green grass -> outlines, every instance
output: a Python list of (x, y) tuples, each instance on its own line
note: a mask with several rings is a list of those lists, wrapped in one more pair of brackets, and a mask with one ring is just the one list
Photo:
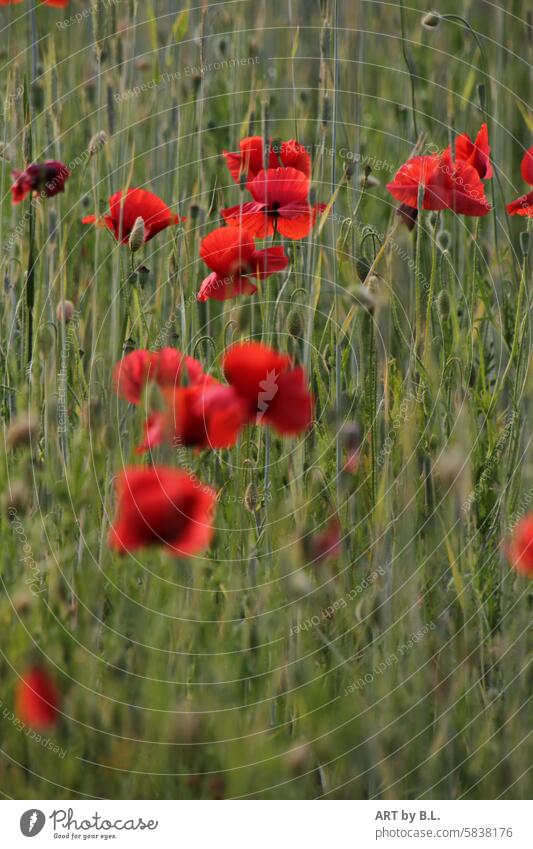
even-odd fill
[[(1, 323), (2, 415), (6, 427), (28, 409), (40, 423), (29, 444), (2, 452), (0, 707), (0, 789), (7, 797), (214, 798), (527, 798), (531, 751), (528, 742), (530, 585), (507, 565), (503, 543), (519, 517), (532, 508), (530, 262), (525, 222), (505, 217), (505, 204), (523, 192), (519, 160), (533, 139), (533, 114), (529, 109), (531, 42), (524, 2), (434, 4), (467, 19), (479, 40), (457, 19), (428, 32), (420, 26), (425, 3), (413, 3), (402, 5), (338, 0), (336, 35), (333, 2), (221, 2), (202, 9), (168, 0), (100, 2), (92, 21), (56, 26), (89, 5), (74, 0), (66, 11), (36, 8), (34, 50), (29, 1), (0, 11), (2, 54), (2, 139), (7, 148), (1, 171), (0, 253), (3, 284)], [(125, 334), (133, 347), (173, 345), (198, 357), (220, 378), (221, 353), (232, 340), (261, 337), (306, 365), (317, 402), (316, 423), (307, 437), (284, 441), (257, 428), (247, 430), (236, 448), (213, 453), (159, 448), (157, 460), (190, 468), (219, 491), (215, 541), (206, 555), (183, 563), (154, 548), (119, 559), (105, 543), (114, 509), (113, 478), (125, 464), (136, 463), (143, 414), (115, 398), (111, 382), (112, 365), (122, 356)], [(326, 203), (339, 185), (333, 214), (304, 241), (289, 243), (290, 270), (262, 284), (258, 296), (199, 306), (194, 297), (207, 270), (198, 257), (199, 240), (219, 223), (218, 209), (240, 201), (221, 154), (250, 133), (298, 139), (312, 151), (315, 196)], [(442, 150), (456, 131), (475, 134), (486, 114), (496, 176), (487, 186), (495, 212), (479, 220), (424, 213), (412, 235), (394, 216), (395, 205), (385, 186), (421, 135)], [(82, 215), (105, 208), (109, 194), (128, 185), (149, 187), (188, 219), (182, 227), (162, 232), (135, 256), (151, 270), (141, 294), (143, 321), (125, 324), (130, 254), (103, 231), (81, 226)], [(43, 657), (63, 692), (62, 720), (49, 737), (64, 755), (31, 738), (10, 719), (17, 678), (33, 657)], [(37, 205), (10, 205), (10, 167), (22, 168), (25, 159), (58, 158), (72, 167), (65, 194)], [(343, 534), (342, 556), (309, 566), (302, 540), (338, 512)], [(357, 473), (345, 473), (347, 429), (355, 424), (362, 433)], [(75, 319), (67, 326), (57, 322), (56, 307), (65, 297), (75, 302)], [(110, 137), (97, 156), (87, 157), (88, 141), (101, 129)], [(33, 344), (28, 352), (28, 295), (33, 278)], [(415, 357), (415, 323), (428, 332), (424, 353)], [(360, 284), (361, 257), (371, 266), (385, 241), (372, 277)], [(360, 192), (365, 163), (381, 184)], [(258, 511), (246, 509), (250, 483), (261, 495)]]

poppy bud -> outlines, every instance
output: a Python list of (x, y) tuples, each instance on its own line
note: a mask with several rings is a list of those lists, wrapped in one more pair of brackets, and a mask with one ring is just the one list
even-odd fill
[(360, 184), (362, 188), (369, 189), (378, 187), (380, 185), (380, 181), (377, 178), (370, 174), (366, 174), (361, 175), (359, 179)]
[(433, 29), (439, 26), (441, 22), (441, 17), (438, 13), (434, 12), (427, 12), (422, 19), (422, 25), (427, 29)]
[(451, 234), (446, 230), (441, 230), (437, 235), (437, 244), (439, 248), (442, 252), (449, 250), (451, 243)]
[(529, 243), (530, 239), (529, 234), (526, 230), (520, 233), (520, 245), (522, 254), (524, 257), (528, 255), (529, 251)]
[(138, 282), (141, 287), (144, 287), (149, 277), (150, 273), (150, 269), (144, 265), (137, 268), (137, 276)]
[(36, 438), (38, 430), (38, 420), (31, 414), (26, 412), (14, 419), (8, 429), (6, 436), (6, 445), (8, 449), (14, 450), (23, 445), (31, 445)]
[(367, 276), (371, 266), (368, 260), (363, 256), (355, 256), (355, 265), (358, 276), (361, 282), (364, 282)]
[(88, 151), (91, 157), (95, 155), (103, 148), (107, 141), (107, 133), (102, 130), (93, 135), (91, 139), (88, 146)]
[(287, 320), (287, 328), (290, 335), (296, 339), (300, 339), (304, 329), (304, 324), (302, 316), (298, 310), (292, 309), (289, 313)]
[(131, 252), (134, 253), (140, 249), (145, 239), (145, 226), (143, 218), (140, 216), (136, 219), (130, 234), (128, 244)]
[(66, 300), (59, 303), (57, 307), (56, 314), (58, 322), (63, 322), (67, 323), (71, 321), (74, 314), (74, 305), (71, 300)]
[(252, 482), (253, 483), (249, 483), (246, 489), (244, 497), (244, 505), (247, 511), (251, 513), (256, 513), (260, 508), (260, 499), (256, 484)]
[(449, 296), (447, 291), (443, 290), (439, 293), (437, 300), (437, 307), (439, 316), (442, 321), (448, 321), (450, 314), (450, 301)]

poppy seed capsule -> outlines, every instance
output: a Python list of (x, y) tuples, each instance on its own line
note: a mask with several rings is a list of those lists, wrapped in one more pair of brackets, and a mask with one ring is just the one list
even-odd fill
[(290, 335), (296, 339), (301, 339), (304, 328), (304, 322), (301, 314), (297, 309), (292, 309), (289, 313), (287, 320), (287, 328)]
[(134, 253), (140, 249), (144, 242), (145, 238), (145, 226), (143, 218), (139, 216), (136, 220), (131, 231), (128, 243), (130, 251)]
[(74, 305), (71, 300), (66, 300), (59, 303), (56, 311), (57, 321), (67, 323), (71, 321), (74, 314)]
[(253, 483), (249, 483), (245, 491), (244, 500), (244, 505), (247, 511), (251, 513), (257, 513), (260, 507), (260, 499), (256, 485)]
[(530, 239), (529, 234), (526, 230), (520, 233), (520, 245), (522, 254), (525, 258), (529, 252), (529, 245)]
[(422, 25), (427, 29), (433, 29), (439, 26), (441, 22), (441, 17), (438, 13), (434, 12), (427, 12), (422, 19)]
[(7, 430), (6, 439), (6, 447), (13, 450), (24, 445), (31, 445), (36, 438), (39, 426), (38, 421), (34, 415), (27, 412), (15, 418)]
[(91, 139), (88, 146), (88, 151), (91, 157), (95, 155), (103, 148), (107, 141), (107, 135), (105, 131), (101, 130), (94, 135)]

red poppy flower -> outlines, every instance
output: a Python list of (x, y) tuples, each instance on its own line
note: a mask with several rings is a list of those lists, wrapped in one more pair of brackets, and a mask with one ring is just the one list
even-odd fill
[(167, 347), (155, 352), (140, 349), (133, 351), (127, 355), (115, 365), (113, 376), (115, 388), (118, 395), (133, 404), (140, 404), (142, 393), (147, 383), (152, 381), (157, 383), (160, 387), (173, 387), (179, 384), (183, 376), (182, 371), (183, 363), (186, 366), (188, 381), (193, 384), (210, 378), (204, 374), (201, 364), (196, 360), (188, 356), (184, 356), (174, 348)]
[(206, 383), (164, 391), (167, 407), (166, 411), (153, 413), (148, 418), (144, 443), (136, 450), (141, 453), (164, 441), (170, 441), (174, 447), (188, 447), (216, 449), (229, 447), (235, 444), (241, 430), (248, 421), (248, 406), (233, 387), (224, 385), (212, 379)]
[(210, 298), (221, 301), (233, 298), (240, 294), (254, 294), (258, 288), (251, 282), (250, 276), (261, 280), (287, 267), (288, 259), (282, 247), (278, 246), (260, 250), (256, 249), (253, 237), (246, 231), (238, 227), (221, 227), (211, 232), (202, 241), (200, 247), (200, 255), (212, 272), (202, 283), (197, 297), (199, 301), (205, 301)]
[(17, 715), (28, 726), (35, 729), (43, 729), (51, 727), (57, 722), (59, 711), (59, 693), (54, 681), (48, 673), (41, 667), (34, 665), (28, 669), (17, 684), (15, 698)]
[(168, 206), (156, 195), (146, 190), (138, 188), (132, 188), (127, 191), (124, 201), (122, 201), (123, 191), (118, 191), (109, 200), (109, 213), (99, 220), (95, 215), (86, 216), (82, 220), (83, 224), (95, 223), (99, 226), (103, 226), (112, 231), (116, 239), (122, 234), (121, 243), (127, 244), (132, 228), (139, 217), (143, 219), (145, 227), (145, 242), (149, 241), (159, 232), (184, 220), (178, 215), (172, 213)]
[(251, 342), (236, 344), (229, 349), (223, 360), (224, 373), (228, 381), (246, 402), (249, 420), (261, 424), (269, 424), (282, 434), (297, 434), (310, 426), (313, 414), (313, 399), (307, 385), (305, 373), (301, 367), (294, 367), (290, 357), (279, 353), (264, 344)]
[(52, 197), (60, 192), (64, 192), (66, 180), (71, 176), (71, 172), (63, 163), (53, 160), (49, 160), (42, 163), (34, 163), (30, 165), (23, 171), (14, 170), (12, 174), (14, 182), (11, 188), (13, 205), (19, 203), (31, 192), (42, 195), (47, 198)]
[(247, 186), (254, 200), (222, 210), (221, 214), (229, 223), (240, 223), (255, 236), (262, 238), (274, 235), (275, 229), (282, 235), (292, 239), (301, 239), (308, 235), (317, 217), (326, 207), (322, 204), (310, 205), (308, 198), (310, 185), (309, 178), (302, 172), (291, 167), (263, 169)]
[(509, 546), (509, 558), (512, 565), (518, 572), (527, 577), (533, 578), (533, 514), (529, 514), (521, 519), (515, 528), (511, 542)]
[(420, 185), (424, 187), (422, 208), (429, 210), (450, 209), (457, 213), (476, 217), (488, 214), (490, 209), (484, 193), (484, 186), (475, 167), (461, 160), (453, 161), (449, 147), (442, 154), (414, 157), (402, 165), (391, 183), (387, 184), (387, 188), (392, 195), (402, 203), (418, 209), (418, 194)]
[(319, 563), (336, 556), (341, 551), (341, 527), (337, 516), (332, 516), (326, 527), (323, 531), (314, 534), (311, 539), (308, 552), (311, 563)]
[[(239, 144), (239, 153), (223, 151), (228, 168), (235, 182), (239, 183), (241, 174), (245, 172), (247, 182), (253, 180), (264, 167), (264, 153), (263, 138), (259, 136), (253, 136), (242, 139)], [(305, 148), (295, 140), (291, 140), (277, 144), (269, 138), (269, 149), (268, 168), (275, 168), (279, 166), (292, 167), (302, 172), (309, 178), (311, 171), (311, 159)]]
[[(506, 208), (509, 214), (529, 217), (533, 217), (533, 190), (527, 194), (508, 204)], [(529, 185), (533, 185), (533, 146), (526, 151), (521, 163), (521, 173), (523, 178)]]
[(461, 160), (474, 167), (478, 173), (481, 179), (488, 179), (492, 177), (493, 173), (490, 161), (490, 148), (488, 140), (488, 131), (486, 123), (483, 123), (473, 143), (468, 134), (459, 135), (456, 139), (455, 148), (455, 155), (456, 161)]
[(129, 552), (145, 546), (163, 545), (175, 555), (185, 557), (190, 556), (206, 548), (209, 544), (213, 534), (212, 517), (216, 496), (215, 491), (201, 483), (186, 471), (160, 466), (147, 467), (128, 467), (118, 477), (116, 485), (118, 500), (117, 514), (109, 536), (109, 546), (120, 553)]

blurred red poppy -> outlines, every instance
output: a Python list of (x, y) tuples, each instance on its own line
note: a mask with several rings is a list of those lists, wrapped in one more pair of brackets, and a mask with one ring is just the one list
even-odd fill
[(183, 374), (182, 368), (185, 363), (188, 381), (192, 384), (210, 379), (203, 371), (201, 363), (189, 356), (185, 356), (176, 349), (168, 347), (154, 352), (142, 349), (133, 351), (127, 355), (114, 366), (113, 378), (116, 391), (118, 395), (133, 404), (140, 404), (142, 393), (147, 383), (152, 381), (157, 383), (160, 387), (174, 387), (180, 384)]
[(83, 224), (95, 223), (112, 231), (116, 239), (120, 239), (122, 244), (127, 244), (132, 229), (138, 217), (143, 218), (145, 229), (144, 241), (147, 242), (160, 232), (170, 226), (175, 225), (184, 220), (179, 215), (172, 213), (168, 206), (156, 195), (146, 190), (138, 188), (131, 188), (127, 192), (123, 201), (123, 191), (116, 192), (109, 200), (109, 213), (100, 218), (94, 215), (85, 216), (82, 220)]
[(316, 564), (328, 559), (336, 556), (341, 550), (341, 526), (338, 518), (335, 514), (329, 520), (324, 530), (314, 533), (311, 538), (307, 553), (311, 564)]
[(14, 170), (12, 174), (14, 182), (11, 188), (13, 204), (18, 204), (31, 192), (46, 198), (52, 197), (59, 193), (64, 192), (66, 180), (71, 176), (70, 170), (61, 162), (54, 160), (49, 160), (42, 163), (34, 163), (30, 165), (23, 171)]
[(109, 535), (109, 546), (120, 553), (129, 552), (145, 546), (162, 545), (176, 556), (188, 557), (208, 547), (213, 534), (212, 518), (216, 497), (215, 491), (200, 482), (187, 472), (163, 466), (147, 467), (128, 467), (117, 477), (116, 490), (118, 498), (117, 513)]
[[(507, 205), (507, 210), (510, 215), (516, 215), (529, 217), (533, 217), (533, 190)], [(533, 185), (533, 146), (526, 151), (521, 163), (521, 173), (524, 181), (530, 185)]]
[(286, 268), (288, 260), (282, 247), (278, 246), (260, 250), (256, 249), (253, 237), (250, 233), (239, 227), (230, 226), (218, 228), (207, 235), (202, 241), (200, 247), (200, 255), (212, 272), (202, 283), (197, 298), (201, 302), (210, 298), (221, 301), (233, 298), (241, 294), (254, 294), (258, 289), (249, 277), (263, 279)]
[[(240, 152), (233, 152), (223, 151), (228, 168), (235, 182), (239, 183), (241, 174), (245, 173), (247, 182), (252, 181), (265, 166), (263, 138), (259, 136), (253, 136), (242, 139), (239, 144)], [(275, 168), (279, 166), (292, 167), (302, 172), (309, 178), (311, 171), (311, 159), (305, 148), (295, 140), (291, 140), (284, 142), (276, 142), (269, 138), (268, 168)]]
[(481, 179), (490, 179), (493, 175), (492, 167), (490, 161), (490, 148), (488, 138), (488, 133), (487, 124), (483, 122), (474, 142), (467, 133), (457, 136), (455, 144), (455, 155), (456, 161), (461, 160), (474, 167), (478, 173)]
[(254, 200), (221, 210), (223, 218), (230, 223), (239, 223), (259, 238), (271, 237), (276, 231), (289, 239), (301, 239), (308, 235), (317, 217), (326, 207), (322, 204), (317, 204), (312, 208), (308, 198), (310, 187), (309, 176), (292, 167), (262, 169), (255, 178), (247, 184)]
[(50, 675), (41, 667), (33, 665), (25, 673), (17, 684), (15, 698), (17, 715), (28, 726), (35, 729), (43, 729), (48, 728), (56, 724), (58, 718), (60, 697), (56, 684)]
[(163, 391), (166, 402), (166, 411), (153, 413), (148, 418), (144, 443), (136, 450), (141, 453), (164, 441), (169, 441), (175, 448), (188, 447), (216, 449), (229, 447), (235, 444), (241, 430), (248, 421), (248, 407), (233, 387), (224, 385), (212, 379), (207, 383)]
[(511, 564), (518, 572), (527, 577), (533, 578), (533, 514), (529, 514), (521, 519), (514, 530), (508, 553)]
[(261, 343), (237, 343), (228, 350), (223, 359), (224, 372), (228, 381), (246, 402), (249, 421), (253, 421), (257, 424), (269, 424), (282, 434), (296, 434), (308, 428), (312, 422), (313, 410), (313, 399), (308, 387), (304, 370), (300, 367), (294, 367), (292, 359)]
[(422, 209), (437, 210), (450, 209), (459, 214), (479, 217), (490, 213), (490, 208), (484, 193), (484, 185), (475, 167), (462, 160), (452, 161), (450, 147), (441, 154), (414, 157), (402, 165), (392, 181), (386, 186), (390, 193), (403, 204), (412, 207), (418, 208), (418, 195), (420, 186), (424, 188)]
[[(65, 8), (68, 4), (70, 0), (39, 0), (43, 4), (58, 8)], [(21, 3), (24, 0), (0, 0), (0, 5), (12, 5)]]

